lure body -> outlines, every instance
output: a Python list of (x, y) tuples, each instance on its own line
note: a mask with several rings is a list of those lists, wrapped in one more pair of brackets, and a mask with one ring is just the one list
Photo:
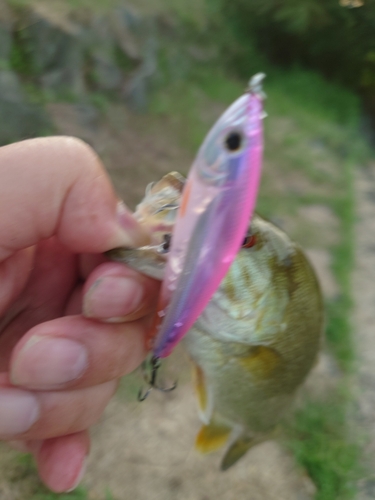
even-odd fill
[[(201, 452), (209, 452), (228, 445), (222, 464), (223, 469), (230, 467), (252, 446), (269, 437), (283, 414), (290, 406), (296, 391), (312, 367), (319, 349), (323, 324), (323, 309), (321, 293), (314, 273), (301, 248), (279, 229), (255, 214), (248, 227), (247, 242), (240, 250), (225, 277), (202, 313), (184, 338), (183, 342), (193, 362), (199, 411), (203, 426), (197, 437), (196, 446)], [(167, 260), (168, 253), (161, 254), (156, 250), (163, 241), (160, 229), (164, 220), (171, 231), (183, 185), (175, 182), (176, 174), (168, 174), (147, 195), (136, 211), (140, 223), (146, 225), (151, 232), (154, 243), (154, 259), (158, 270), (154, 277), (162, 278), (160, 259)], [(151, 248), (141, 248), (137, 250), (119, 250), (111, 257), (124, 262), (141, 271), (145, 261), (151, 266)]]
[(260, 85), (263, 75), (256, 75), (251, 82), (248, 93), (239, 98), (222, 116), (211, 130), (202, 145), (190, 172), (184, 190), (173, 233), (172, 243), (162, 285), (157, 315), (149, 343), (155, 357), (166, 357), (192, 326), (207, 304), (228, 270), (240, 247), (251, 215), (254, 209), (260, 176), (262, 157), (262, 96), (260, 92)]

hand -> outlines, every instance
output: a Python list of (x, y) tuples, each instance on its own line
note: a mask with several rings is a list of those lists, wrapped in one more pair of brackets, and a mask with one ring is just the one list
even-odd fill
[(138, 246), (145, 242), (146, 236), (126, 208), (118, 201), (100, 161), (90, 147), (74, 138), (53, 137), (26, 141), (0, 148), (0, 439), (12, 442), (34, 454), (41, 477), (48, 487), (57, 492), (67, 491), (75, 487), (82, 477), (84, 460), (89, 450), (88, 428), (97, 421), (115, 390), (119, 377), (134, 370), (144, 358), (144, 336), (147, 330), (150, 312), (154, 309), (159, 286), (156, 282), (118, 264), (106, 262), (101, 253), (117, 246)]

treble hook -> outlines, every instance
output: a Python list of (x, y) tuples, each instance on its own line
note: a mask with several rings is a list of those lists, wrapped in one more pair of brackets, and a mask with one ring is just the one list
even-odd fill
[(138, 396), (138, 401), (142, 402), (147, 398), (150, 393), (154, 388), (162, 392), (170, 392), (178, 386), (176, 381), (171, 387), (167, 388), (159, 387), (156, 382), (157, 376), (158, 371), (161, 365), (160, 358), (153, 356), (150, 361), (151, 369), (151, 374), (149, 380), (147, 380), (146, 370), (147, 362), (144, 362), (142, 365), (144, 378), (149, 386), (145, 393), (142, 395), (142, 387), (139, 391)]

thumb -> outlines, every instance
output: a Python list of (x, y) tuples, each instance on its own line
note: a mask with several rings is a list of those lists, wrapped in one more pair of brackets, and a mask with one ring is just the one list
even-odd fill
[(145, 242), (146, 236), (138, 224), (123, 204), (119, 203), (107, 174), (95, 152), (87, 145), (78, 139), (66, 137), (51, 137), (24, 141), (0, 148), (0, 257), (0, 261), (5, 259), (18, 250), (26, 248), (54, 235), (73, 252), (100, 253), (118, 246), (138, 246)]

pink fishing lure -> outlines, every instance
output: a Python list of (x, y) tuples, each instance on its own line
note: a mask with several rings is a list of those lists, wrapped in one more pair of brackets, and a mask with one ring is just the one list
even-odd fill
[(171, 247), (161, 291), (160, 300), (150, 345), (156, 358), (166, 357), (192, 326), (202, 312), (221, 283), (242, 244), (256, 202), (262, 163), (263, 138), (262, 121), (263, 115), (261, 82), (265, 75), (257, 74), (250, 81), (248, 91), (231, 105), (215, 124), (206, 137), (190, 170), (183, 194), (173, 233)]

